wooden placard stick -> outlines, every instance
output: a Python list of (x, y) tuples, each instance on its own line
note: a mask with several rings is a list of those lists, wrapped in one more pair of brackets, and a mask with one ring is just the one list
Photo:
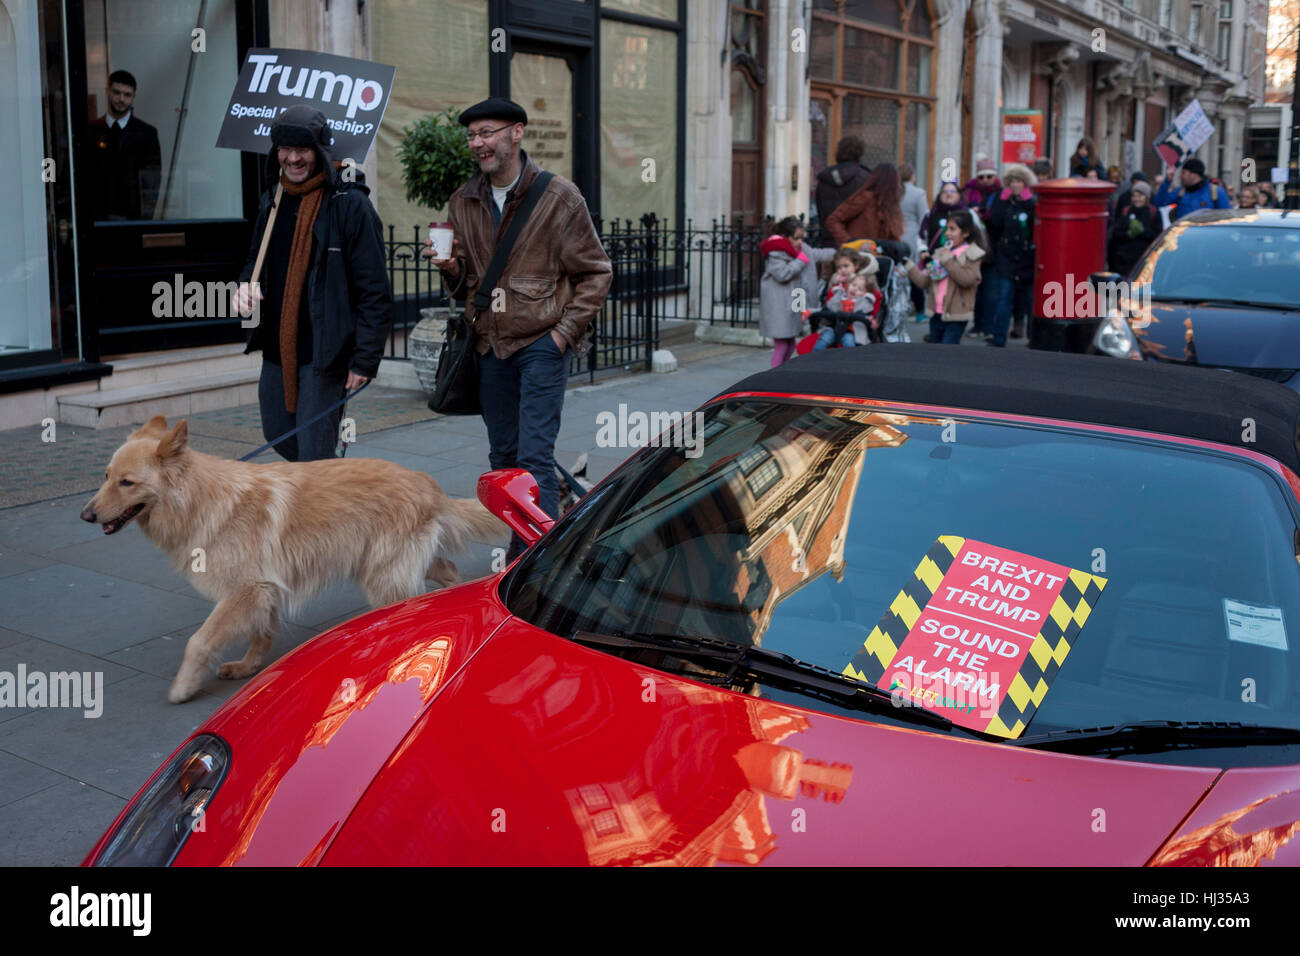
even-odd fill
[(270, 241), (270, 231), (276, 223), (276, 214), (279, 210), (279, 200), (285, 191), (285, 182), (276, 182), (276, 198), (270, 200), (270, 215), (266, 217), (266, 227), (261, 234), (261, 245), (257, 247), (257, 260), (252, 265), (252, 276), (247, 280), (256, 285), (261, 281), (261, 265), (266, 258), (266, 246)]

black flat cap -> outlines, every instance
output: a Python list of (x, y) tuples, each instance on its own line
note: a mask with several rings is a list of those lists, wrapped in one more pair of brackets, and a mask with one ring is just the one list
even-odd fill
[(503, 97), (491, 97), (468, 108), (459, 114), (459, 121), (464, 127), (477, 120), (492, 119), (513, 123), (528, 123), (526, 111), (516, 103)]

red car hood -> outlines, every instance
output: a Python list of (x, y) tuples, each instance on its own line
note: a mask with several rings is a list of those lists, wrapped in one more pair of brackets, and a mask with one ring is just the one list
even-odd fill
[(1220, 774), (1214, 769), (1160, 766), (1031, 752), (818, 714), (689, 682), (575, 645), (512, 618), (443, 692), (383, 768), (323, 858), (328, 865), (733, 863), (922, 865), (1143, 864), (1161, 847)]
[(270, 667), (198, 729), (229, 741), (233, 761), (200, 830), (192, 833), (175, 862), (182, 865), (625, 864), (1125, 865), (1266, 862), (1300, 864), (1300, 767), (1231, 771), (1105, 760), (1023, 750), (822, 714), (703, 686), (559, 639), (509, 616), (496, 597), (495, 577), (370, 613), (317, 638)]

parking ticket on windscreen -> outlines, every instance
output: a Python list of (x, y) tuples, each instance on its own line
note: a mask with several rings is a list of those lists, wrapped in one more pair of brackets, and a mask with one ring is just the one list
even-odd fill
[(1224, 597), (1223, 604), (1228, 639), (1232, 641), (1254, 644), (1284, 651), (1288, 649), (1282, 609), (1278, 607), (1254, 605)]
[(1105, 578), (993, 544), (953, 535), (942, 535), (934, 543), (843, 673), (895, 694), (909, 703), (936, 711), (959, 725), (1003, 737), (1018, 737), (1031, 720), (1107, 583)]

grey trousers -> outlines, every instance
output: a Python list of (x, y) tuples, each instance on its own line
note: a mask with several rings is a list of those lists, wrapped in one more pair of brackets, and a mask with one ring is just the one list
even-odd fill
[[(290, 413), (285, 409), (282, 366), (264, 359), (258, 390), (263, 434), (268, 442), (295, 428), (299, 422), (306, 422), (318, 415), (331, 405), (340, 401), (345, 393), (346, 372), (321, 375), (309, 364), (298, 368), (298, 393), (296, 413)], [(341, 406), (293, 436), (273, 447), (287, 461), (308, 461), (335, 458), (342, 412)]]

